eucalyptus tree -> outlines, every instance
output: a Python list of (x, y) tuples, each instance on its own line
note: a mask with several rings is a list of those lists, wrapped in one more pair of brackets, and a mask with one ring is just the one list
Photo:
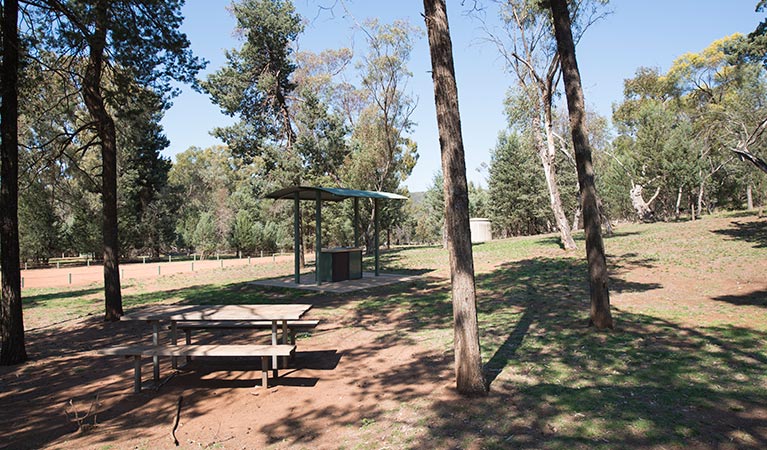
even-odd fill
[(454, 328), (455, 369), (457, 390), (463, 395), (484, 395), (488, 391), (482, 371), (473, 258), (469, 222), (469, 203), (465, 161), (452, 50), (445, 0), (424, 0), (424, 15), (427, 27), (432, 65), (432, 74), (444, 179), (445, 221), (447, 231), (451, 276)]
[(590, 324), (599, 329), (614, 328), (610, 307), (607, 266), (604, 246), (601, 234), (600, 211), (591, 156), (591, 149), (586, 128), (586, 113), (581, 80), (576, 58), (570, 15), (568, 9), (567, 0), (550, 0), (557, 47), (561, 60), (564, 81), (579, 183), (583, 213), (590, 294)]
[[(358, 111), (359, 115), (351, 118), (354, 127), (351, 136), (351, 152), (342, 177), (349, 185), (374, 191), (403, 192), (402, 184), (412, 171), (418, 158), (417, 144), (407, 136), (414, 126), (411, 117), (417, 103), (408, 86), (412, 73), (408, 70), (413, 44), (423, 31), (404, 21), (395, 21), (390, 24), (382, 24), (372, 19), (365, 24), (368, 49), (358, 67), (362, 72), (362, 86), (355, 92), (357, 96), (357, 108), (350, 108), (349, 111)], [(388, 230), (395, 221), (402, 218), (404, 202), (388, 202), (381, 210), (381, 225)], [(370, 249), (372, 243), (373, 203), (365, 205), (366, 219), (361, 222)], [(348, 95), (342, 98), (352, 103)]]
[[(650, 221), (667, 218), (673, 213), (677, 216), (683, 195), (690, 199), (697, 183), (697, 159), (692, 154), (693, 131), (690, 119), (679, 101), (678, 84), (672, 77), (659, 73), (657, 69), (639, 68), (634, 78), (624, 81), (624, 100), (614, 109), (613, 118), (619, 133), (613, 144), (613, 151), (609, 152), (611, 169), (618, 174), (612, 178), (614, 195), (629, 199), (636, 217), (643, 221)], [(654, 189), (648, 197), (647, 188)]]
[[(655, 212), (662, 219), (673, 214), (678, 217), (683, 198), (687, 199), (693, 219), (705, 209), (719, 206), (730, 208), (741, 207), (757, 180), (742, 167), (731, 163), (740, 156), (759, 167), (760, 153), (765, 147), (764, 129), (767, 125), (767, 108), (763, 100), (767, 94), (767, 81), (762, 64), (732, 58), (727, 52), (744, 41), (741, 35), (733, 35), (715, 41), (700, 52), (684, 54), (676, 59), (667, 73), (661, 73), (656, 69), (639, 69), (635, 77), (625, 81), (625, 98), (613, 112), (619, 135), (615, 141), (614, 161), (626, 175), (623, 181), (630, 180), (630, 196), (640, 217), (647, 220), (650, 212)], [(641, 187), (652, 185), (655, 191), (648, 202), (641, 195)]]
[(116, 2), (105, 0), (25, 0), (40, 13), (35, 20), (36, 31), (44, 46), (59, 55), (64, 63), (51, 69), (68, 72), (80, 88), (79, 94), (91, 118), (87, 128), (97, 136), (96, 144), (101, 150), (101, 171), (102, 223), (105, 293), (105, 320), (118, 320), (122, 313), (122, 303), (119, 274), (119, 248), (117, 206), (117, 135), (113, 111), (121, 111), (120, 101), (134, 85), (153, 90), (166, 101), (177, 91), (171, 88), (172, 80), (194, 83), (194, 76), (204, 65), (191, 54), (189, 40), (179, 31), (183, 18), (180, 13), (184, 0), (131, 0)]
[[(571, 232), (571, 228), (562, 204), (556, 159), (557, 145), (554, 129), (554, 101), (561, 75), (560, 60), (548, 9), (542, 2), (525, 0), (496, 1), (502, 29), (498, 30), (483, 22), (488, 41), (495, 45), (517, 83), (512, 95), (510, 121), (521, 129), (529, 131), (533, 137), (546, 181), (551, 209), (564, 249), (569, 250), (576, 248)], [(577, 42), (583, 33), (593, 22), (601, 17), (600, 6), (607, 2), (603, 0), (579, 0), (573, 2), (572, 15)]]

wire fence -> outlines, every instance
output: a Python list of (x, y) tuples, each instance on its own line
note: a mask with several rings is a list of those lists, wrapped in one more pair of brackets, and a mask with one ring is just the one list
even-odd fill
[[(166, 260), (143, 258), (129, 262), (120, 261), (120, 276), (121, 280), (154, 278), (169, 275), (244, 266), (282, 262), (294, 254), (284, 252), (255, 257), (251, 256), (239, 258), (233, 255), (220, 255), (207, 259), (199, 259), (194, 255), (179, 258), (171, 256)], [(101, 262), (94, 260), (88, 260), (83, 264), (76, 265), (59, 264), (53, 264), (45, 268), (23, 268), (21, 272), (21, 289), (36, 288), (45, 288), (75, 286), (81, 286), (103, 281), (103, 274)]]

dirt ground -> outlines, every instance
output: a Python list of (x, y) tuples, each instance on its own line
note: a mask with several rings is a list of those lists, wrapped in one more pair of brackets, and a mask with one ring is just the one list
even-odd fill
[[(120, 264), (122, 282), (133, 279), (143, 280), (176, 274), (214, 270), (252, 264), (257, 265), (265, 265), (292, 260), (292, 255), (278, 255), (274, 256), (218, 260), (211, 259), (192, 261), (162, 262), (127, 264)], [(23, 281), (24, 289), (35, 288), (44, 288), (86, 286), (95, 283), (103, 282), (103, 266), (96, 264), (88, 266), (37, 269), (21, 270)]]
[[(308, 298), (314, 305), (307, 318), (323, 318), (320, 326), (310, 337), (298, 340), (298, 351), (290, 369), (282, 370), (274, 388), (259, 388), (259, 362), (242, 359), (197, 361), (171, 378), (159, 389), (132, 393), (133, 364), (127, 359), (97, 356), (91, 349), (147, 341), (150, 331), (145, 323), (127, 322), (104, 324), (99, 317), (87, 317), (60, 327), (39, 329), (27, 334), (30, 363), (0, 370), (0, 448), (86, 448), (109, 449), (204, 448), (250, 449), (267, 448), (355, 448), (362, 437), (376, 448), (412, 447), (430, 449), (429, 435), (422, 432), (438, 424), (424, 423), (423, 410), (435, 410), (435, 405), (451, 405), (449, 411), (468, 409), (471, 401), (455, 394), (452, 354), (432, 349), (426, 342), (398, 338), (401, 325), (409, 319), (397, 311), (362, 315), (352, 306), (358, 297), (319, 295)], [(739, 267), (737, 271), (715, 266), (706, 277), (694, 276), (701, 268), (669, 265), (660, 270), (635, 263), (616, 268), (624, 282), (653, 283), (664, 287), (641, 293), (614, 291), (612, 301), (614, 308), (628, 310), (644, 308), (649, 304), (662, 309), (666, 298), (686, 299), (691, 308), (700, 308), (708, 299), (733, 293), (762, 295), (767, 289), (763, 266)], [(370, 436), (367, 425), (381, 419), (383, 412), (396, 423), (397, 436), (386, 434)], [(200, 335), (212, 342), (251, 340), (250, 334)], [(169, 362), (162, 359), (161, 373), (166, 376), (172, 373)], [(451, 447), (479, 448), (479, 444), (456, 442)], [(144, 379), (152, 378), (149, 360), (144, 363)], [(702, 314), (727, 314), (717, 309), (702, 309)], [(521, 408), (513, 403), (501, 403), (501, 408)], [(755, 412), (763, 422), (767, 411)], [(434, 283), (446, 285), (447, 281), (435, 279)]]

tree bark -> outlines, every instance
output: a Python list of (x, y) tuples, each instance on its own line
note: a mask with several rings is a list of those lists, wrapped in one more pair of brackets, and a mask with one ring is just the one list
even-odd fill
[(87, 108), (96, 125), (96, 131), (101, 142), (102, 170), (103, 238), (104, 276), (105, 296), (105, 321), (117, 321), (123, 314), (119, 273), (119, 261), (117, 207), (117, 155), (115, 125), (105, 106), (101, 91), (103, 61), (107, 35), (108, 0), (99, 0), (95, 7), (95, 32), (90, 38), (90, 51), (88, 63), (83, 81), (84, 100)]
[(610, 308), (607, 267), (602, 237), (597, 193), (595, 184), (591, 153), (585, 122), (585, 105), (572, 34), (569, 13), (567, 7), (567, 0), (551, 0), (550, 5), (552, 11), (558, 51), (560, 56), (574, 146), (582, 205), (587, 257), (589, 270), (589, 281), (591, 298), (590, 323), (598, 329), (614, 328)]
[(444, 178), (444, 195), (449, 257), (451, 270), (454, 328), (455, 366), (457, 389), (463, 395), (485, 395), (487, 390), (482, 370), (478, 327), (476, 293), (469, 221), (469, 205), (465, 161), (451, 42), (445, 0), (424, 0), (424, 9), (430, 49), (435, 100)]
[(0, 257), (2, 284), (0, 303), (0, 365), (8, 365), (20, 363), (27, 360), (25, 345), (22, 306), (19, 251), (18, 212), (18, 75), (19, 53), (18, 28), (18, 0), (6, 0), (3, 4), (2, 44), (3, 58), (1, 87), (2, 101), (0, 108), (0, 132), (2, 136), (2, 142), (0, 150)]
[(747, 186), (746, 194), (747, 198), (747, 209), (749, 210), (753, 210), (754, 208), (753, 198), (752, 189), (752, 185), (749, 183)]

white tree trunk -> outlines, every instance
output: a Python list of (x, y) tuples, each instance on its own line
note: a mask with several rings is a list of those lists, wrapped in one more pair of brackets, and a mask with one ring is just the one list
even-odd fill
[(651, 203), (655, 200), (660, 190), (659, 186), (652, 198), (648, 201), (645, 201), (642, 194), (643, 190), (643, 185), (635, 184), (631, 189), (629, 195), (635, 211), (640, 220), (647, 222), (654, 221), (654, 212), (651, 207)]
[(561, 198), (557, 182), (555, 159), (556, 149), (553, 133), (551, 129), (551, 124), (546, 123), (546, 142), (543, 141), (540, 125), (540, 118), (533, 119), (535, 139), (537, 142), (539, 157), (541, 161), (549, 194), (550, 203), (557, 227), (559, 231), (563, 246), (565, 250), (572, 250), (576, 248), (575, 242), (572, 237), (569, 223), (562, 206)]
[(680, 208), (682, 196), (683, 189), (681, 185), (678, 189), (678, 194), (675, 209), (675, 218), (678, 220), (680, 216)]
[(748, 183), (746, 192), (747, 198), (747, 209), (749, 210), (753, 210), (754, 208), (753, 200), (752, 187), (750, 183), (749, 185)]

